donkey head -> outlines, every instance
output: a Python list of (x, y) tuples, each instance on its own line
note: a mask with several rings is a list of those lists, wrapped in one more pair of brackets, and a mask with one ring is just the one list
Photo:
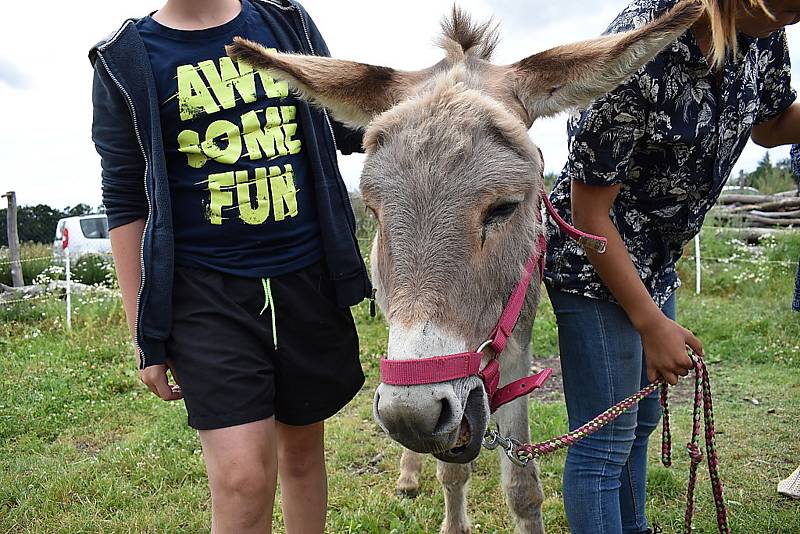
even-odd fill
[[(302, 97), (328, 109), (337, 120), (365, 130), (366, 160), (361, 180), (362, 197), (380, 224), (371, 251), (372, 278), (378, 290), (378, 302), (389, 324), (388, 358), (406, 360), (460, 353), (478, 346), (493, 328), (544, 228), (538, 216), (543, 174), (542, 155), (526, 133), (534, 120), (569, 108), (585, 106), (624, 81), (699, 18), (701, 5), (685, 0), (652, 24), (633, 31), (550, 49), (504, 67), (489, 63), (497, 38), (490, 24), (476, 25), (458, 8), (444, 24), (440, 43), (447, 57), (428, 69), (411, 72), (328, 58), (277, 53), (238, 38), (227, 53), (288, 82)], [(432, 385), (402, 386), (380, 385), (375, 394), (374, 417), (392, 438), (410, 449), (453, 462), (469, 462), (478, 454), (490, 414), (485, 390), (477, 376)], [(538, 298), (538, 290), (531, 290), (521, 322), (530, 325)], [(521, 353), (519, 344), (503, 357)]]

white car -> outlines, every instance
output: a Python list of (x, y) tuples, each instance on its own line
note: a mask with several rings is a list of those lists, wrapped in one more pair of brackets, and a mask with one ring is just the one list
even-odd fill
[(60, 219), (57, 225), (55, 239), (53, 245), (53, 252), (56, 257), (63, 258), (65, 245), (69, 252), (71, 260), (76, 260), (86, 254), (111, 254), (111, 242), (109, 236), (107, 215), (85, 215)]

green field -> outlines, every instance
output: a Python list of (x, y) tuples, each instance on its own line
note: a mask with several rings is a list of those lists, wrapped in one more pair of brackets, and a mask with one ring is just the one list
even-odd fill
[[(119, 301), (99, 296), (77, 302), (72, 332), (64, 332), (63, 303), (55, 299), (0, 308), (0, 533), (206, 532), (209, 521), (209, 499), (198, 440), (186, 425), (183, 405), (161, 403), (140, 385), (133, 364)], [(733, 532), (741, 533), (800, 533), (800, 502), (778, 497), (774, 486), (800, 463), (800, 315), (789, 312), (795, 267), (782, 262), (798, 258), (800, 235), (764, 241), (758, 248), (746, 246), (728, 234), (707, 230), (702, 237), (707, 258), (734, 258), (733, 263), (710, 261), (704, 269), (704, 293), (699, 297), (687, 286), (679, 295), (679, 320), (702, 338), (706, 346), (715, 396), (718, 443)], [(327, 435), (330, 482), (329, 533), (436, 533), (443, 514), (442, 496), (434, 475), (434, 460), (427, 461), (419, 498), (403, 501), (393, 493), (401, 448), (384, 436), (371, 417), (371, 395), (378, 381), (378, 361), (386, 346), (386, 325), (379, 319), (370, 319), (365, 304), (354, 309), (362, 339), (362, 359), (368, 383), (353, 403), (329, 422)], [(688, 465), (682, 444), (688, 440), (691, 416), (686, 388), (673, 395), (675, 465), (671, 470), (659, 466), (655, 438), (649, 480), (649, 516), (667, 532), (680, 532)], [(486, 451), (479, 458), (471, 484), (472, 499), (469, 507), (475, 533), (505, 533), (513, 531), (500, 488), (496, 457)], [(563, 453), (541, 463), (546, 496), (544, 512), (548, 532), (567, 532), (560, 492)], [(535, 438), (541, 439), (566, 430), (563, 403), (532, 401), (529, 415)], [(543, 358), (557, 353), (554, 319), (548, 302), (543, 301), (534, 336), (534, 351)], [(707, 476), (701, 472), (696, 532), (716, 532)], [(681, 265), (685, 281), (693, 281), (692, 263)]]

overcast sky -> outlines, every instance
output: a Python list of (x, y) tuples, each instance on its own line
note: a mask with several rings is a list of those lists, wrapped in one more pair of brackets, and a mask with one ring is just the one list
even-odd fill
[[(20, 205), (46, 203), (58, 208), (83, 202), (93, 205), (100, 204), (99, 159), (90, 140), (91, 108), (90, 96), (91, 70), (86, 54), (91, 45), (116, 29), (126, 17), (143, 15), (161, 6), (158, 0), (85, 0), (78, 2), (47, 0), (38, 3), (6, 2), (0, 29), (0, 146), (2, 150), (0, 192), (15, 189)], [(441, 53), (433, 44), (440, 18), (449, 10), (453, 0), (406, 0), (399, 2), (367, 0), (305, 0), (304, 4), (320, 28), (335, 56), (405, 69), (425, 68), (441, 59)], [(621, 0), (459, 0), (459, 4), (481, 18), (494, 15), (501, 23), (503, 39), (495, 59), (506, 64), (551, 46), (598, 35), (628, 2)], [(558, 172), (566, 159), (565, 116), (537, 122), (530, 133), (545, 154), (547, 171)], [(341, 157), (342, 170), (349, 188), (357, 188), (362, 156)], [(750, 144), (735, 171), (753, 168), (765, 151)], [(800, 65), (800, 28), (788, 30), (795, 64)], [(770, 151), (775, 159), (788, 156), (788, 147)]]

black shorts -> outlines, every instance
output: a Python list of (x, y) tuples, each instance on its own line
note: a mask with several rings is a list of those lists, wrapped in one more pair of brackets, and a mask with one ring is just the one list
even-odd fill
[(265, 289), (262, 280), (237, 277), (219, 272), (176, 267), (173, 288), (173, 324), (167, 347), (168, 360), (182, 389), (190, 426), (201, 431), (234, 426), (275, 416), (276, 420), (289, 425), (306, 425), (322, 421), (338, 412), (355, 396), (365, 382), (359, 359), (358, 338), (350, 310), (336, 305), (334, 288), (320, 263), (298, 272), (269, 279), (275, 313), (277, 348), (275, 348), (272, 325), (272, 309), (265, 309)]

